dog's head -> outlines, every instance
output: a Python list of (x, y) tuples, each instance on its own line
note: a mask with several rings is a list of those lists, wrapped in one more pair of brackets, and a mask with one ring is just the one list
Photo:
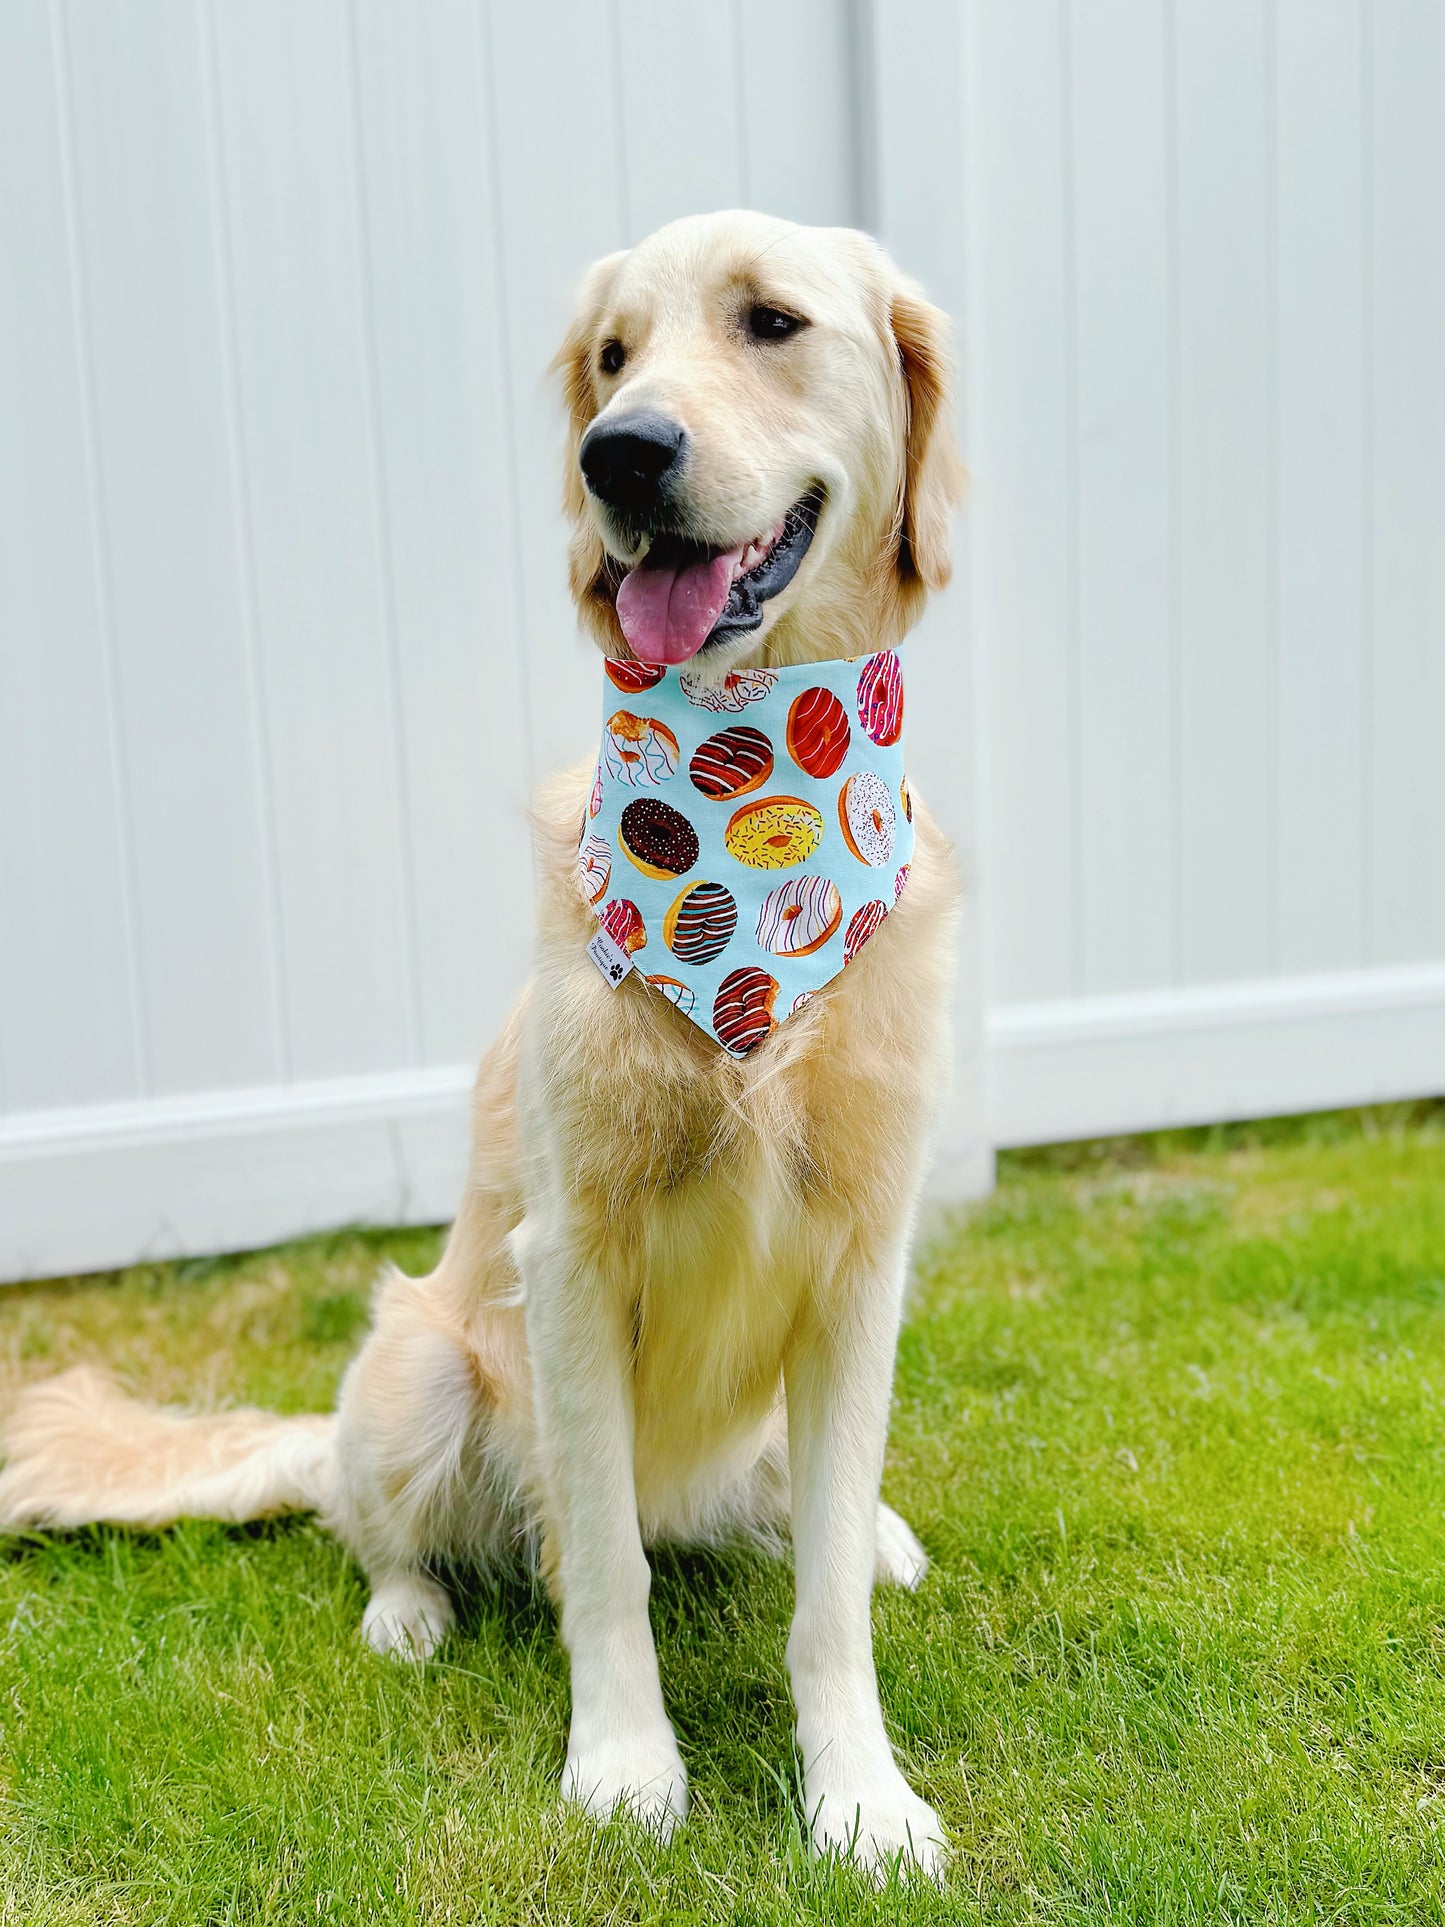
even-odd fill
[(926, 592), (949, 579), (948, 513), (963, 480), (953, 437), (947, 323), (866, 234), (798, 226), (758, 214), (729, 213), (683, 219), (593, 267), (558, 359), (570, 421), (564, 502), (573, 526), (570, 581), (585, 623), (607, 652), (669, 663), (697, 657), (711, 677), (748, 660), (782, 662), (869, 651), (898, 638), (917, 616)]

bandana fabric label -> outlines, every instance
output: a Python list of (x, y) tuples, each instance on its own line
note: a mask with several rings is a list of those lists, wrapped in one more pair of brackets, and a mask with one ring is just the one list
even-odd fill
[(864, 658), (734, 672), (712, 686), (687, 669), (607, 659), (601, 748), (578, 851), (577, 882), (608, 940), (644, 981), (737, 1056), (746, 1055), (850, 962), (887, 917), (906, 884), (913, 851), (912, 806), (903, 767), (903, 680), (899, 655), (891, 651)]

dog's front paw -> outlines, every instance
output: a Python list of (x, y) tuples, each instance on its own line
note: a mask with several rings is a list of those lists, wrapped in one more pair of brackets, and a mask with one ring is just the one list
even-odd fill
[(819, 1854), (836, 1853), (848, 1859), (882, 1883), (897, 1865), (902, 1873), (941, 1880), (947, 1860), (942, 1824), (933, 1809), (912, 1791), (894, 1766), (887, 1772), (878, 1774), (871, 1784), (823, 1791), (815, 1799), (810, 1789), (809, 1802), (814, 1848)]
[(620, 1811), (629, 1814), (666, 1840), (687, 1813), (687, 1776), (671, 1732), (665, 1728), (659, 1734), (637, 1733), (571, 1742), (562, 1781), (562, 1798), (579, 1806), (594, 1819), (605, 1822)]
[(876, 1540), (876, 1583), (896, 1585), (914, 1591), (921, 1584), (929, 1569), (928, 1557), (916, 1536), (901, 1516), (890, 1507), (880, 1501), (877, 1513)]
[(455, 1612), (446, 1590), (426, 1575), (415, 1573), (395, 1574), (378, 1584), (365, 1610), (362, 1622), (362, 1635), (375, 1652), (404, 1660), (423, 1662), (430, 1658), (455, 1623)]

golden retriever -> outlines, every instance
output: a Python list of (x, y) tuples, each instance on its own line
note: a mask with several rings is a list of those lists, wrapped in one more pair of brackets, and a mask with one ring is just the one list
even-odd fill
[[(439, 1571), (533, 1553), (557, 1604), (573, 1689), (563, 1793), (601, 1819), (624, 1807), (665, 1832), (686, 1812), (687, 1774), (665, 1713), (648, 1613), (650, 1542), (776, 1541), (791, 1524), (797, 1604), (787, 1649), (813, 1840), (877, 1870), (902, 1857), (930, 1872), (943, 1864), (940, 1821), (899, 1772), (884, 1728), (872, 1655), (869, 1596), (875, 1578), (916, 1585), (927, 1561), (911, 1530), (879, 1500), (895, 1346), (930, 1127), (945, 1065), (956, 881), (948, 845), (920, 807), (910, 884), (868, 948), (745, 1058), (734, 1057), (635, 979), (609, 988), (583, 951), (597, 927), (573, 880), (590, 764), (549, 784), (536, 806), (540, 903), (535, 976), (479, 1070), (469, 1181), (440, 1264), (429, 1278), (382, 1280), (370, 1335), (345, 1377), (335, 1417), (283, 1420), (256, 1411), (184, 1417), (134, 1403), (83, 1367), (24, 1394), (7, 1425), (0, 1523), (67, 1525), (99, 1519), (155, 1526), (190, 1513), (236, 1520), (317, 1507), (360, 1561), (373, 1587), (362, 1630), (377, 1651), (426, 1657), (454, 1619)], [(729, 597), (721, 613), (643, 612), (649, 650), (713, 680), (744, 667), (861, 656), (897, 644), (949, 570), (948, 518), (962, 478), (953, 441), (946, 323), (866, 235), (729, 212), (677, 222), (593, 268), (558, 359), (570, 426), (565, 488), (572, 587), (584, 626), (610, 657), (627, 657), (617, 598), (635, 563), (671, 542)]]

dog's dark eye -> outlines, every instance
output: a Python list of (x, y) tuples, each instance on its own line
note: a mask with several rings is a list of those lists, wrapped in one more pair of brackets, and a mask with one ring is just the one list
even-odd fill
[(763, 304), (752, 306), (748, 316), (749, 331), (756, 340), (767, 342), (781, 341), (797, 333), (806, 323), (799, 317), (782, 310)]
[(612, 339), (605, 343), (600, 352), (599, 361), (602, 371), (608, 375), (616, 375), (625, 363), (626, 352), (620, 340)]

